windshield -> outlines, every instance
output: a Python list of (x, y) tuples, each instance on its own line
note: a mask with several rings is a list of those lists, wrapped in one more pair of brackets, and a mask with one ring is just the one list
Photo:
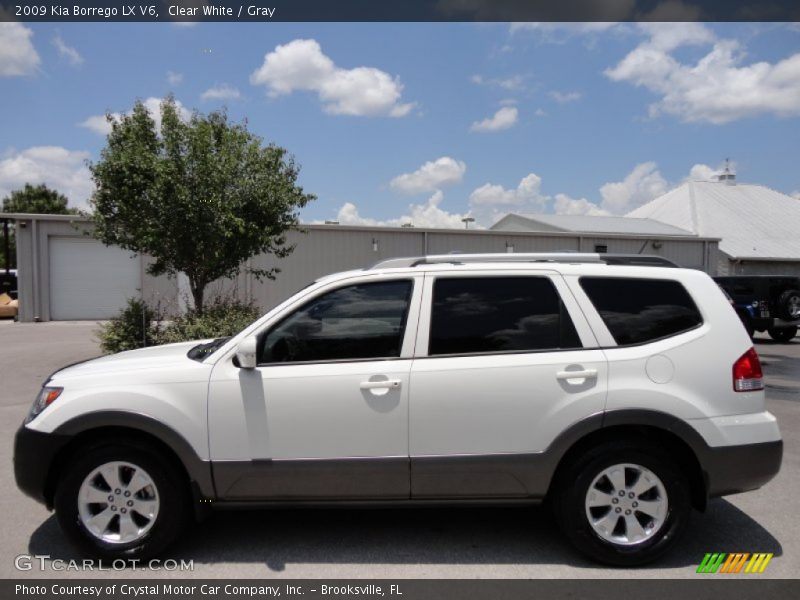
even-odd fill
[(203, 360), (219, 348), (231, 338), (229, 336), (215, 339), (210, 342), (199, 344), (190, 349), (187, 354), (188, 358), (199, 361)]

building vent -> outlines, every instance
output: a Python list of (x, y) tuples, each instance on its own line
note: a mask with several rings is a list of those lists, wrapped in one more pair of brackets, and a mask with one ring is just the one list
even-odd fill
[(730, 160), (726, 159), (726, 165), (724, 171), (718, 175), (718, 181), (726, 183), (728, 185), (735, 185), (736, 181), (735, 173), (732, 172), (729, 167), (729, 161)]

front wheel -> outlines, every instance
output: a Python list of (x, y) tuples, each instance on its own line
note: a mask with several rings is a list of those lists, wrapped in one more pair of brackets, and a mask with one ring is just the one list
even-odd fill
[(158, 554), (178, 536), (187, 517), (187, 494), (183, 476), (175, 465), (149, 446), (132, 441), (128, 443), (103, 443), (85, 449), (69, 465), (57, 486), (54, 504), (57, 518), (62, 529), (71, 541), (86, 554), (103, 559), (146, 559)]
[(687, 524), (690, 508), (688, 480), (667, 454), (658, 448), (634, 442), (613, 442), (597, 447), (568, 464), (561, 473), (557, 482), (555, 508), (558, 521), (563, 531), (577, 549), (595, 561), (615, 566), (637, 566), (656, 560), (669, 550)]
[(772, 328), (768, 329), (768, 333), (773, 340), (782, 343), (789, 343), (796, 335), (798, 330), (797, 326), (789, 326), (791, 327)]

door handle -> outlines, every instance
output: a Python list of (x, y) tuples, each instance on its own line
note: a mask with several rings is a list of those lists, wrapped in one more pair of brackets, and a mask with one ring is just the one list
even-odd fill
[(579, 379), (583, 379), (596, 377), (598, 373), (596, 369), (585, 369), (587, 370), (573, 371), (561, 371), (557, 372), (556, 376), (558, 380)]
[(391, 379), (393, 380), (373, 381), (366, 381), (360, 383), (360, 389), (365, 390), (377, 389), (398, 388), (401, 386), (401, 380), (397, 379)]

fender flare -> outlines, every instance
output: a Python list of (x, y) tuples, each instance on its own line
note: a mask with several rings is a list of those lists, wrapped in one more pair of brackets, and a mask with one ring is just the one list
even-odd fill
[(201, 459), (192, 446), (181, 434), (151, 416), (134, 411), (116, 410), (91, 412), (75, 417), (64, 423), (54, 430), (53, 434), (73, 437), (89, 431), (106, 427), (118, 427), (142, 432), (153, 436), (172, 450), (186, 470), (192, 484), (203, 498), (215, 498), (215, 492), (210, 461)]

